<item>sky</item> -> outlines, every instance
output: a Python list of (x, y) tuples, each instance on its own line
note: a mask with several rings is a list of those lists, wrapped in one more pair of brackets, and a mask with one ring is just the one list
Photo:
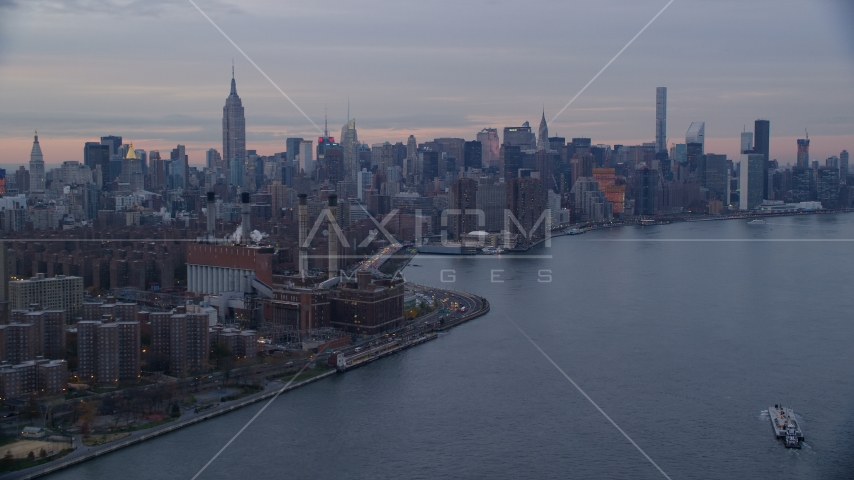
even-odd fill
[[(411, 133), (421, 142), (448, 136), (472, 139), (483, 128), (537, 124), (544, 109), (548, 121), (666, 4), (668, 0), (528, 1), (491, 0), (396, 2), (373, 0), (317, 0), (309, 2), (270, 0), (193, 0), (321, 128), (327, 110), (331, 135), (338, 137), (349, 107), (362, 142), (405, 141)], [(317, 138), (317, 129), (187, 0), (0, 0), (0, 165), (26, 164), (36, 128), (47, 164), (81, 159), (84, 142), (118, 134), (138, 148), (168, 152), (178, 143), (186, 145), (191, 164), (202, 164), (207, 148), (222, 149), (221, 120), (234, 62), (238, 90), (246, 112), (247, 147), (265, 155), (284, 151), (286, 137)], [(738, 158), (741, 132), (759, 118), (771, 120), (771, 158), (794, 164), (797, 140), (809, 131), (812, 158), (820, 160), (854, 148), (854, 12), (849, 0), (676, 0), (548, 127), (551, 136), (591, 137), (594, 143), (634, 145), (654, 141), (655, 87), (668, 86), (668, 144), (682, 142), (691, 121), (706, 121), (706, 151)]]

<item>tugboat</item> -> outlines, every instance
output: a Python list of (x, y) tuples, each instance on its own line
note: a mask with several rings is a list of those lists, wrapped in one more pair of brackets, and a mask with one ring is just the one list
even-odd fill
[(787, 448), (801, 448), (801, 442), (805, 438), (798, 424), (792, 409), (776, 404), (768, 409), (769, 415), (775, 435), (779, 439), (783, 439), (784, 443)]

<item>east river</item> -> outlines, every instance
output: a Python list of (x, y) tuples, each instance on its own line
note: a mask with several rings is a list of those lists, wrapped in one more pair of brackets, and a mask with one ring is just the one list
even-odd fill
[[(404, 273), (409, 281), (484, 295), (492, 304), (491, 312), (434, 341), (361, 368), (281, 395), (199, 478), (204, 479), (355, 478), (562, 478), (659, 479), (664, 477), (544, 355), (548, 356), (672, 479), (780, 479), (852, 478), (854, 467), (854, 213), (769, 218), (763, 226), (735, 220), (607, 229), (556, 239), (519, 256), (416, 257)], [(263, 403), (103, 456), (50, 476), (59, 479), (191, 479), (261, 407)], [(775, 439), (765, 409), (778, 402), (795, 408), (806, 437), (802, 450), (788, 450)]]

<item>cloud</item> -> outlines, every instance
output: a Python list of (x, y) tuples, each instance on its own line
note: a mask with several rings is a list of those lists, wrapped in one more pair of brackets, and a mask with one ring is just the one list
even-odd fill
[[(537, 123), (542, 105), (553, 116), (661, 6), (630, 0), (604, 0), (600, 2), (534, 2), (524, 9), (511, 2), (441, 0), (402, 3), (391, 9), (381, 0), (355, 0), (299, 4), (270, 0), (194, 0), (320, 125), (325, 105), (329, 107), (331, 131), (337, 135), (346, 114), (348, 96), (362, 139), (371, 142), (404, 140), (412, 132), (421, 140), (441, 136), (472, 138), (482, 128)], [(236, 60), (238, 89), (245, 108), (250, 149), (282, 151), (281, 139), (291, 136), (316, 137), (313, 127), (185, 0), (0, 0), (0, 92), (0, 132), (5, 140), (19, 137), (20, 150), (0, 149), (0, 163), (26, 158), (32, 128), (76, 141), (66, 154), (52, 157), (78, 158), (84, 141), (112, 133), (135, 139), (151, 139), (151, 147), (177, 144), (216, 147), (221, 144), (220, 120), (229, 82), (232, 58)], [(816, 153), (821, 148), (818, 135), (840, 136), (854, 129), (854, 94), (848, 81), (854, 74), (853, 54), (837, 39), (849, 33), (838, 12), (852, 12), (839, 0), (820, 1), (805, 10), (797, 0), (756, 0), (743, 4), (732, 1), (675, 2), (549, 129), (565, 137), (592, 136), (595, 142), (624, 143), (625, 139), (653, 140), (654, 87), (669, 86), (668, 135), (678, 141), (692, 120), (706, 120), (708, 137), (733, 137), (734, 150), (743, 125), (761, 116), (772, 120), (772, 136), (801, 135), (805, 125), (816, 138)]]
[[(189, 3), (172, 0), (48, 0), (40, 2), (32, 7), (43, 12), (62, 15), (103, 14), (111, 16), (132, 17), (159, 17), (165, 13), (170, 13), (193, 6)], [(208, 11), (220, 13), (235, 14), (244, 12), (237, 5), (218, 0), (204, 0), (203, 7)], [(16, 0), (0, 0), (0, 6), (5, 2), (15, 4)]]

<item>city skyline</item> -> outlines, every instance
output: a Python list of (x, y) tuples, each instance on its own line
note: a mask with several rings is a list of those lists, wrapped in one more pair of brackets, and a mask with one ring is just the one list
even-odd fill
[[(5, 2), (0, 67), (6, 95), (3, 101), (7, 115), (0, 122), (5, 148), (0, 155), (0, 165), (26, 165), (34, 128), (41, 131), (46, 165), (81, 159), (81, 145), (107, 134), (121, 135), (145, 150), (167, 150), (185, 143), (192, 165), (204, 164), (204, 151), (221, 146), (221, 109), (233, 57), (246, 111), (247, 147), (268, 155), (285, 150), (285, 137), (318, 137), (313, 127), (189, 5), (156, 3), (123, 9), (110, 2), (98, 7), (82, 1), (78, 10), (50, 2), (37, 6)], [(652, 3), (624, 7), (629, 13), (608, 18), (612, 26), (598, 43), (573, 35), (563, 44), (535, 31), (513, 42), (491, 35), (476, 40), (451, 31), (447, 39), (431, 39), (414, 46), (412, 39), (392, 48), (370, 31), (350, 28), (352, 42), (331, 35), (304, 45), (300, 39), (268, 40), (260, 27), (258, 41), (246, 34), (284, 14), (263, 2), (238, 7), (199, 3), (315, 121), (320, 119), (325, 105), (329, 105), (331, 126), (346, 124), (347, 97), (363, 143), (406, 141), (410, 133), (420, 140), (444, 137), (474, 138), (481, 129), (535, 123), (543, 107), (552, 116), (643, 23), (637, 18), (650, 17), (663, 5)], [(668, 86), (667, 144), (678, 143), (693, 120), (708, 123), (707, 151), (738, 158), (742, 127), (760, 117), (773, 121), (769, 155), (785, 164), (796, 162), (796, 140), (809, 128), (812, 158), (822, 160), (849, 147), (854, 119), (849, 113), (854, 97), (838, 80), (853, 73), (844, 30), (833, 18), (846, 11), (836, 2), (823, 2), (807, 15), (794, 2), (774, 3), (773, 25), (761, 21), (749, 36), (712, 42), (703, 26), (696, 35), (686, 36), (684, 22), (696, 14), (723, 19), (727, 2), (675, 3), (565, 112), (549, 125), (552, 135), (592, 137), (594, 144), (636, 144), (655, 141), (653, 89)], [(122, 25), (120, 15), (131, 14), (141, 9), (134, 19), (141, 29), (163, 22), (182, 26), (185, 48), (164, 49), (165, 38), (117, 39), (115, 45), (93, 44)], [(57, 53), (57, 42), (88, 15), (108, 20), (103, 33), (88, 33), (69, 44), (102, 51), (99, 61)], [(378, 6), (368, 2), (331, 13), (299, 10), (288, 12), (300, 20), (321, 17), (335, 25), (345, 13), (360, 18), (378, 13)], [(821, 52), (809, 52), (786, 35), (795, 21), (804, 35), (827, 45)], [(733, 27), (756, 20), (771, 4), (758, 1), (742, 8), (741, 17), (728, 19)], [(392, 55), (399, 47), (420, 63), (417, 74), (400, 73), (394, 66), (407, 60)], [(498, 27), (506, 25), (506, 7), (496, 3), (481, 23)], [(580, 17), (601, 13), (589, 4), (551, 7)], [(471, 20), (476, 13), (463, 8), (446, 24)], [(533, 66), (526, 73), (501, 69), (509, 63)], [(558, 69), (547, 73), (531, 60), (548, 60)], [(429, 23), (438, 13), (413, 9)], [(791, 70), (791, 55), (799, 55), (799, 70)], [(703, 60), (680, 58), (693, 49)], [(52, 77), (37, 74), (48, 61)], [(532, 20), (524, 13), (516, 20), (521, 26)], [(453, 53), (443, 47), (458, 42)], [(294, 20), (295, 32), (306, 28)], [(589, 26), (577, 25), (579, 36)], [(310, 55), (323, 52), (322, 62)], [(349, 75), (331, 75), (336, 68)], [(30, 38), (36, 30), (45, 38)], [(385, 19), (402, 20), (385, 12)], [(544, 19), (546, 31), (554, 21)], [(269, 45), (286, 47), (272, 52)]]

